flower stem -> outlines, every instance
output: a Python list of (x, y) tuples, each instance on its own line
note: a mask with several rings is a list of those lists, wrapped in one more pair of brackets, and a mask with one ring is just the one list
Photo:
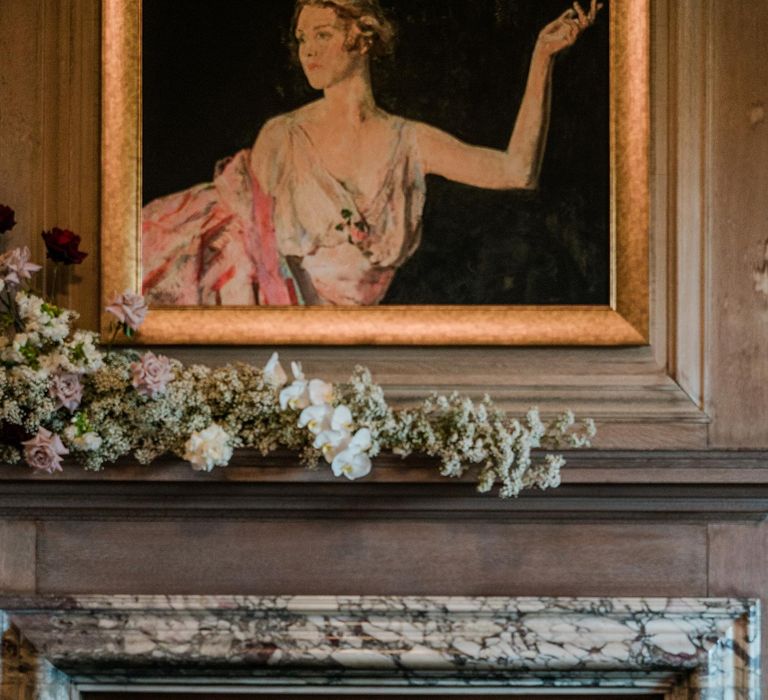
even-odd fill
[(113, 330), (112, 335), (109, 341), (107, 346), (106, 355), (109, 356), (112, 350), (113, 345), (118, 333), (120, 328), (120, 324), (115, 323), (117, 324), (113, 324)]
[(58, 271), (59, 267), (58, 263), (54, 263), (53, 269), (51, 286), (50, 295), (51, 300), (55, 303), (57, 299), (57, 291)]
[(4, 307), (11, 317), (14, 327), (17, 332), (21, 332), (23, 330), (24, 326), (23, 322), (19, 314), (13, 295), (6, 291), (0, 297), (0, 301), (2, 301)]

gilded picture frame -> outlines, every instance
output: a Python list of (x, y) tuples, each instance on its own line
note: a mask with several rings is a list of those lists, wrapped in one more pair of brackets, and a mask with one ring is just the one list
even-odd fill
[[(610, 302), (603, 305), (416, 306), (196, 307), (152, 308), (135, 342), (150, 344), (213, 344), (428, 345), (583, 345), (594, 346), (645, 345), (649, 339), (649, 272), (650, 0), (613, 0), (610, 16)], [(102, 308), (120, 291), (141, 291), (142, 129), (141, 0), (104, 0), (102, 25), (102, 207), (101, 212)], [(102, 329), (106, 336), (111, 319), (102, 317)]]

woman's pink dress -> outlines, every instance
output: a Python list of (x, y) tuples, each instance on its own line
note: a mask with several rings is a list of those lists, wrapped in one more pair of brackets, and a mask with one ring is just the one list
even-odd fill
[[(218, 173), (213, 181), (153, 201), (143, 209), (143, 289), (149, 303), (156, 306), (260, 305), (303, 305), (309, 284), (315, 304), (372, 305), (382, 300), (397, 269), (419, 246), (425, 188), (411, 122), (391, 117), (392, 146), (388, 161), (371, 165), (379, 170), (380, 187), (370, 201), (360, 201), (325, 168), (302, 122), (301, 111), (274, 118), (264, 126), (252, 150), (239, 152)], [(298, 264), (302, 284), (295, 275)]]

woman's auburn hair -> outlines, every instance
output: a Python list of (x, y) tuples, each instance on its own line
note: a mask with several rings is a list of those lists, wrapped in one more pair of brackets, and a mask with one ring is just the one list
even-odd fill
[(361, 42), (367, 45), (371, 56), (378, 57), (392, 53), (396, 33), (394, 24), (385, 14), (380, 5), (379, 0), (296, 0), (295, 9), (291, 28), (293, 45), (297, 48), (295, 34), (299, 16), (304, 7), (311, 6), (328, 8), (333, 9), (340, 18), (354, 24), (359, 31), (358, 40), (347, 47), (351, 50), (360, 47)]

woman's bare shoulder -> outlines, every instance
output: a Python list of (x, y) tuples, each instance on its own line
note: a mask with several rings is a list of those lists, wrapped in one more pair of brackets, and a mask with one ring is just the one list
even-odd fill
[(264, 123), (260, 130), (256, 140), (256, 146), (261, 148), (276, 144), (282, 141), (287, 133), (293, 127), (311, 119), (316, 112), (317, 107), (317, 102), (313, 102), (292, 111), (280, 114), (269, 119)]
[(318, 114), (323, 100), (321, 98), (300, 107), (293, 111), (283, 115), (294, 122), (300, 124), (305, 121), (314, 119)]

